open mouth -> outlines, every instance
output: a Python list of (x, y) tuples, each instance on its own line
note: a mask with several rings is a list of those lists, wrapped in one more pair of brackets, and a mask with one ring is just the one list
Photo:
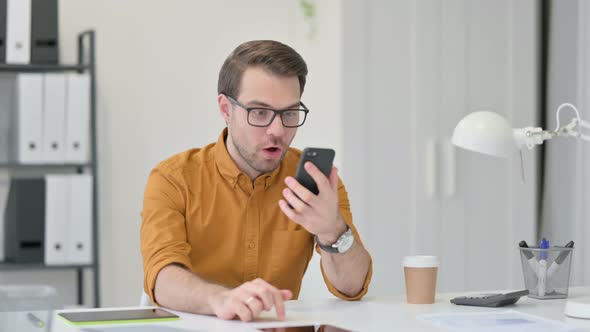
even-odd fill
[(267, 147), (269, 148), (265, 148), (262, 150), (266, 156), (273, 159), (277, 158), (281, 156), (282, 150), (280, 147)]

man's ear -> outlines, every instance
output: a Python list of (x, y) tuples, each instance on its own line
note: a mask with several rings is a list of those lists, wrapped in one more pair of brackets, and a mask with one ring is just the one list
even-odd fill
[(232, 107), (231, 103), (225, 95), (219, 93), (218, 98), (218, 104), (220, 113), (224, 119), (227, 124), (230, 120), (231, 113)]

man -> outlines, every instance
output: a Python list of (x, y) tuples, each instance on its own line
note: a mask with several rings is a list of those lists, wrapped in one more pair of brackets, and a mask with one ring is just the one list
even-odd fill
[(309, 111), (300, 100), (305, 85), (307, 67), (301, 56), (288, 46), (275, 41), (251, 41), (238, 46), (227, 58), (220, 71), (217, 98), (220, 112), (227, 125), (216, 143), (178, 154), (160, 163), (150, 174), (145, 193), (142, 215), (141, 238), (144, 272), (144, 288), (154, 302), (172, 309), (203, 314), (214, 314), (223, 319), (239, 319), (249, 321), (274, 307), (279, 319), (285, 318), (284, 301), (298, 297), (303, 276), (313, 252), (315, 237), (321, 257), (321, 269), (328, 289), (339, 298), (356, 301), (366, 293), (372, 272), (371, 258), (363, 246), (353, 225), (347, 194), (335, 167), (328, 178), (311, 163), (306, 163), (305, 168), (318, 184), (319, 192), (316, 196), (293, 179), (301, 152), (289, 147), (299, 126), (303, 124)]

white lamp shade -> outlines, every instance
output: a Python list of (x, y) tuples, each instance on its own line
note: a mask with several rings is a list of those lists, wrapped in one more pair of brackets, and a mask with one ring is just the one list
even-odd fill
[(513, 129), (505, 118), (496, 113), (487, 111), (480, 111), (467, 114), (457, 125), (453, 133), (452, 143), (457, 146), (469, 150), (495, 156), (508, 158), (516, 149), (516, 144)]

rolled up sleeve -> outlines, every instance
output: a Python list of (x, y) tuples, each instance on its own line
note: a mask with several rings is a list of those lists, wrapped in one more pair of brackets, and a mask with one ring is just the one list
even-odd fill
[(191, 248), (187, 240), (185, 209), (186, 191), (181, 178), (168, 169), (158, 166), (150, 174), (144, 195), (143, 209), (141, 213), (142, 221), (140, 233), (141, 241), (141, 251), (143, 259), (144, 279), (144, 289), (154, 303), (157, 303), (154, 293), (154, 289), (157, 276), (161, 269), (170, 264), (180, 264), (192, 270), (190, 255)]
[[(342, 181), (339, 181), (338, 191), (339, 205), (339, 211), (348, 226), (353, 232), (356, 242), (364, 247), (358, 232), (352, 221), (352, 215), (349, 201), (347, 193)], [(326, 275), (322, 265), (320, 264), (322, 275), (325, 283), (328, 289), (332, 294), (341, 299), (351, 301), (360, 300), (368, 292), (368, 288), (372, 277), (373, 269), (371, 257), (368, 271), (363, 284), (362, 290), (355, 296), (351, 297), (344, 294), (334, 287)], [(316, 244), (316, 250), (319, 254), (321, 249), (320, 250), (319, 244)]]

